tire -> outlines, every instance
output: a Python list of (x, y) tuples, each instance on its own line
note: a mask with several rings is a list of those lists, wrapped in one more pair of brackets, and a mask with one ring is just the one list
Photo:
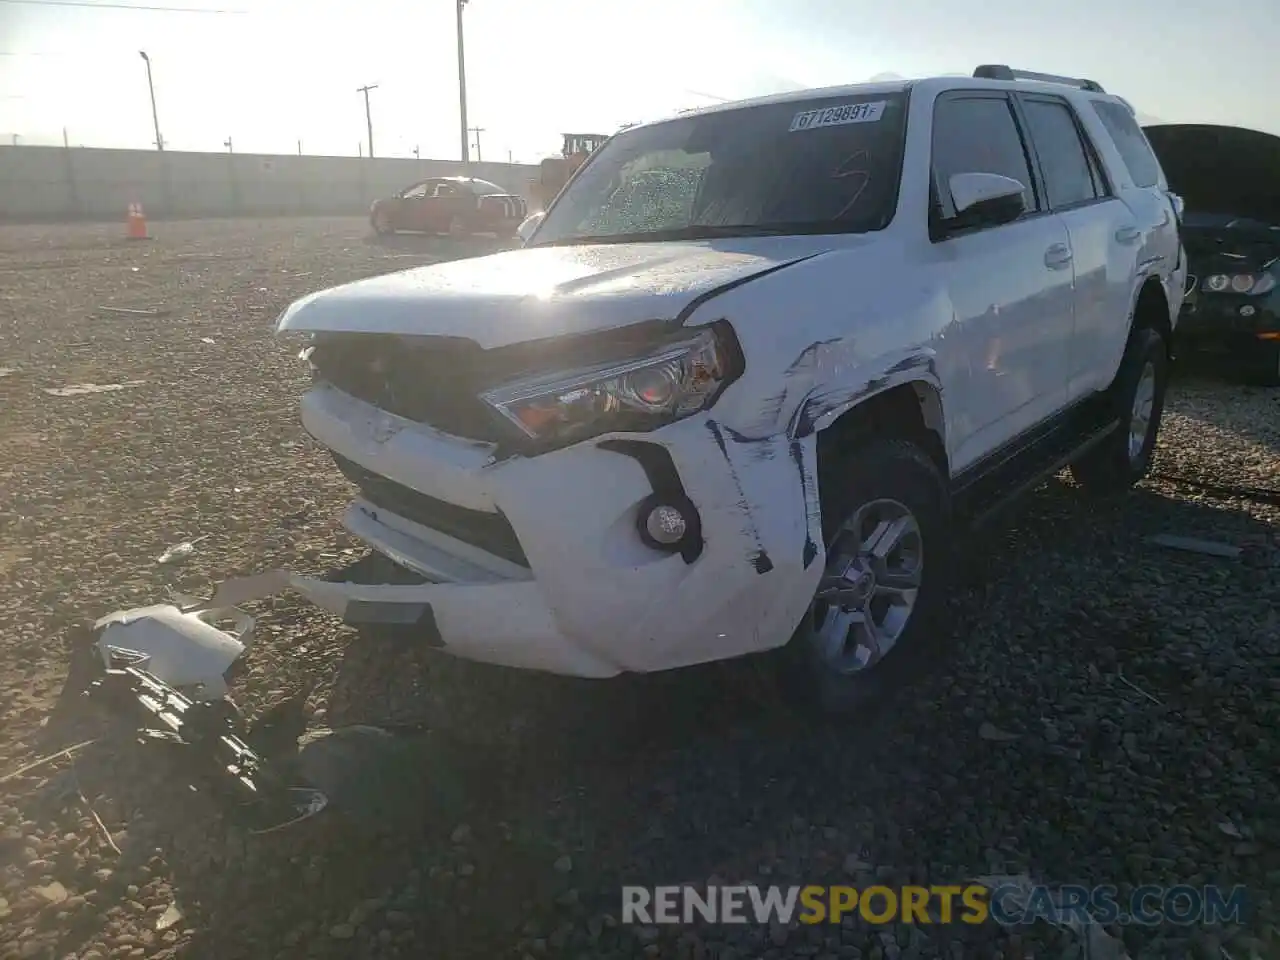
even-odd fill
[(389, 215), (385, 211), (379, 210), (374, 213), (371, 217), (371, 225), (376, 234), (380, 236), (386, 236), (394, 234), (396, 232), (391, 223)]
[[(827, 567), (812, 604), (781, 654), (786, 689), (801, 703), (829, 716), (857, 712), (907, 680), (925, 662), (924, 651), (938, 635), (939, 616), (949, 577), (949, 499), (946, 484), (936, 464), (922, 448), (908, 441), (875, 438), (856, 444), (824, 463), (819, 477)], [(875, 560), (858, 547), (883, 546), (896, 530), (900, 535), (887, 555)], [(877, 656), (866, 642), (869, 622), (882, 648)], [(843, 583), (846, 603), (833, 603), (832, 592), (836, 583)], [(851, 561), (858, 577), (836, 575)], [(903, 580), (891, 588), (883, 583), (887, 573)], [(911, 599), (905, 591), (915, 589)]]
[(1168, 350), (1164, 338), (1150, 327), (1138, 327), (1131, 333), (1121, 365), (1111, 389), (1111, 404), (1120, 422), (1119, 429), (1070, 465), (1073, 478), (1088, 494), (1109, 495), (1127, 490), (1145, 477), (1150, 467), (1162, 417), (1169, 372)]

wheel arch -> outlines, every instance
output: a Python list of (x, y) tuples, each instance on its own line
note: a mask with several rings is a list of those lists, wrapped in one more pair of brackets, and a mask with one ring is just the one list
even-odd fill
[(818, 434), (819, 461), (825, 449), (844, 448), (850, 443), (872, 436), (893, 436), (920, 442), (945, 478), (949, 475), (949, 456), (943, 394), (935, 376), (917, 375), (881, 383), (874, 381), (832, 403), (830, 398), (812, 398), (802, 404), (797, 416), (795, 436), (802, 436), (809, 432)]
[(1166, 350), (1170, 348), (1173, 332), (1173, 326), (1170, 302), (1160, 278), (1154, 275), (1146, 278), (1135, 293), (1131, 317), (1130, 334), (1139, 327), (1151, 327), (1165, 340)]

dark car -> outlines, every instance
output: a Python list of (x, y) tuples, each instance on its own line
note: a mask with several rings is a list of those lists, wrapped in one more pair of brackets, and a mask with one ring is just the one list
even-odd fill
[(423, 232), (462, 237), (478, 234), (495, 234), (501, 237), (514, 237), (518, 227), (528, 214), (525, 199), (491, 182), (467, 177), (438, 177), (417, 182), (391, 198), (378, 199), (372, 206), (370, 217), (375, 232), (385, 235), (401, 231)]
[(1171, 190), (1184, 198), (1182, 235), (1189, 266), (1188, 288), (1177, 326), (1178, 352), (1216, 354), (1226, 359), (1235, 373), (1273, 385), (1280, 385), (1280, 136), (1240, 128), (1208, 125), (1162, 124), (1145, 127), (1146, 134), (1165, 171)]

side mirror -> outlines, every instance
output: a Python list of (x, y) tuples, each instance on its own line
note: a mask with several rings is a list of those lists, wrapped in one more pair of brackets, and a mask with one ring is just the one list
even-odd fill
[(541, 211), (528, 216), (517, 228), (517, 233), (522, 243), (527, 243), (542, 221), (545, 216), (545, 212)]
[(1016, 220), (1026, 212), (1025, 185), (1016, 179), (988, 173), (960, 173), (950, 177), (949, 186), (955, 209), (956, 219), (965, 225), (1000, 225)]

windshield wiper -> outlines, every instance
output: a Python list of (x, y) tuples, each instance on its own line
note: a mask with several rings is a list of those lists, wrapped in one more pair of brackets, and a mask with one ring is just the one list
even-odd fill
[(542, 242), (534, 242), (527, 246), (550, 246), (600, 244), (615, 244), (637, 242), (651, 242), (787, 235), (805, 231), (811, 225), (779, 224), (742, 224), (738, 225), (690, 225), (685, 227), (654, 231), (595, 235), (580, 235)]

